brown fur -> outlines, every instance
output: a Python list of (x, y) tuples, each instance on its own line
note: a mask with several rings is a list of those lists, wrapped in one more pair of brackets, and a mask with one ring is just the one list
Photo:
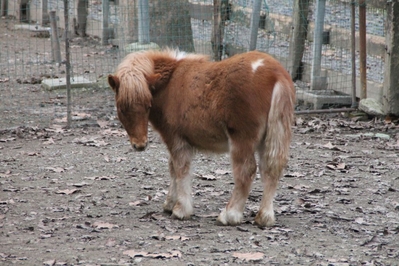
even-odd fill
[(220, 62), (210, 62), (206, 56), (189, 54), (183, 55), (177, 51), (167, 50), (134, 53), (127, 56), (119, 66), (115, 74), (109, 76), (109, 83), (116, 93), (116, 102), (119, 118), (127, 131), (133, 146), (139, 150), (143, 150), (147, 143), (147, 124), (149, 120), (162, 137), (170, 152), (171, 185), (164, 207), (165, 211), (171, 211), (176, 218), (188, 218), (192, 213), (190, 167), (192, 157), (196, 149), (215, 152), (230, 152), (231, 156), (235, 186), (230, 200), (218, 218), (220, 224), (237, 224), (241, 222), (243, 209), (256, 171), (255, 153), (258, 152), (260, 172), (264, 183), (264, 193), (259, 212), (255, 220), (260, 226), (271, 226), (274, 222), (273, 206), (272, 202), (279, 178), (287, 162), (295, 97), (295, 90), (290, 76), (277, 60), (266, 54), (258, 52), (251, 52), (234, 56)]

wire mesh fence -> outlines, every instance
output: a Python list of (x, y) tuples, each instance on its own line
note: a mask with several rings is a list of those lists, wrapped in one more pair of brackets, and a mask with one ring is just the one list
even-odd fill
[[(250, 50), (251, 34), (256, 33), (256, 49), (269, 53), (279, 59), (290, 72), (298, 87), (297, 96), (303, 109), (309, 104), (317, 108), (351, 105), (352, 82), (351, 31), (351, 6), (355, 4), (356, 58), (357, 96), (360, 90), (358, 41), (359, 25), (359, 3), (345, 0), (329, 0), (325, 3), (319, 73), (324, 82), (319, 88), (312, 89), (312, 83), (315, 78), (312, 69), (315, 59), (314, 48), (314, 35), (317, 17), (317, 1), (303, 0), (261, 0), (261, 10), (253, 10), (257, 0), (151, 0), (147, 1), (111, 0), (96, 1), (90, 0), (69, 0), (69, 42), (71, 54), (71, 79), (82, 85), (72, 91), (74, 119), (79, 120), (91, 115), (93, 110), (97, 110), (96, 114), (105, 117), (111, 115), (105, 110), (114, 104), (112, 92), (106, 88), (105, 77), (112, 72), (126, 54), (136, 50), (142, 33), (140, 22), (140, 3), (147, 2), (149, 18), (148, 36), (155, 47), (171, 47), (190, 52), (204, 53), (217, 60)], [(66, 118), (66, 94), (64, 89), (51, 89), (65, 77), (65, 28), (63, 0), (0, 0), (1, 13), (0, 28), (0, 129), (14, 126), (50, 124)], [(386, 14), (383, 7), (369, 0), (367, 4), (367, 84), (369, 95), (379, 97), (383, 80), (385, 44), (385, 27)], [(56, 11), (57, 36), (61, 58), (59, 63), (54, 56), (54, 33), (50, 21), (49, 11)], [(259, 22), (255, 27), (251, 25), (254, 12), (260, 14)], [(295, 39), (297, 27), (302, 27), (301, 44)], [(47, 89), (42, 86), (43, 79), (51, 83)], [(302, 50), (297, 48), (302, 45)]]

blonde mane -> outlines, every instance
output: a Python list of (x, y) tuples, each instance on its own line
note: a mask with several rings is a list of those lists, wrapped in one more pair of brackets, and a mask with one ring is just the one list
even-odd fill
[(120, 84), (118, 95), (117, 103), (128, 107), (130, 104), (135, 103), (149, 104), (152, 99), (152, 95), (147, 83), (146, 77), (154, 73), (154, 62), (152, 58), (160, 56), (168, 57), (177, 61), (187, 59), (204, 61), (208, 60), (208, 56), (186, 53), (178, 50), (170, 49), (165, 49), (161, 51), (153, 50), (132, 53), (127, 55), (117, 68), (115, 75), (119, 78)]
[(132, 53), (126, 56), (120, 64), (117, 69), (115, 75), (119, 78), (120, 84), (118, 92), (118, 97), (117, 102), (124, 105), (128, 106), (132, 103), (142, 103), (147, 104), (151, 102), (152, 96), (147, 84), (146, 75), (151, 75), (154, 69), (154, 65), (153, 61), (149, 58), (145, 52), (141, 52), (137, 53)]

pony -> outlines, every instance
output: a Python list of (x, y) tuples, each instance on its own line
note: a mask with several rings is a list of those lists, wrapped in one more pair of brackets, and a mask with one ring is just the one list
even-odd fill
[(256, 154), (258, 154), (258, 165), (263, 187), (263, 194), (255, 221), (259, 227), (272, 226), (275, 222), (273, 203), (274, 195), (280, 178), (288, 160), (295, 101), (295, 90), (291, 77), (279, 62), (270, 55), (256, 51), (239, 54), (218, 62), (211, 61), (207, 56), (182, 52), (178, 50), (165, 49), (158, 51), (154, 50), (135, 52), (127, 55), (118, 66), (114, 74), (108, 75), (108, 83), (114, 92), (118, 118), (126, 131), (134, 151), (144, 151), (148, 143), (148, 123), (160, 134), (170, 154), (169, 167), (171, 181), (163, 207), (164, 211), (171, 213), (172, 217), (180, 219), (188, 219), (193, 213), (193, 206), (190, 167), (193, 156), (199, 151), (205, 151), (230, 154), (234, 186), (230, 199), (217, 218), (217, 225), (236, 225), (242, 223), (244, 209), (257, 169)]

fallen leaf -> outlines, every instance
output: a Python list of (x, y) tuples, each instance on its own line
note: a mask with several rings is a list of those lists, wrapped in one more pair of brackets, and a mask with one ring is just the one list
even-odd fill
[(348, 172), (343, 170), (347, 169), (346, 168), (346, 164), (344, 163), (337, 163), (333, 162), (328, 164), (327, 163), (326, 167), (332, 170), (340, 170), (342, 172)]
[(72, 184), (72, 186), (77, 187), (81, 187), (89, 185), (91, 185), (91, 184), (84, 182), (80, 182), (82, 183), (76, 183)]
[(143, 251), (128, 250), (123, 252), (124, 255), (127, 255), (132, 258), (137, 257), (144, 257), (162, 259), (166, 259), (175, 257), (180, 258), (182, 257), (182, 255), (180, 251), (178, 251), (174, 250), (167, 253), (151, 253)]
[(109, 145), (109, 143), (107, 143), (103, 140), (98, 140), (94, 137), (89, 139), (85, 137), (81, 137), (83, 138), (75, 138), (72, 142), (77, 144), (81, 144), (87, 146), (91, 146), (100, 147)]
[(42, 263), (44, 264), (42, 265), (47, 266), (54, 266), (56, 264), (56, 260), (49, 260)]
[(227, 170), (223, 170), (219, 169), (215, 171), (215, 174), (222, 175), (226, 175), (231, 173), (231, 171)]
[(259, 261), (263, 259), (264, 255), (265, 254), (260, 252), (252, 253), (242, 253), (234, 252), (233, 255), (233, 257), (244, 260), (249, 261)]
[(78, 189), (66, 189), (64, 190), (59, 190), (54, 193), (58, 194), (61, 194), (70, 195), (81, 191)]
[(299, 185), (294, 186), (288, 185), (287, 188), (290, 189), (300, 190), (304, 191), (308, 189), (310, 187), (308, 186), (299, 184)]
[(129, 206), (141, 206), (148, 205), (148, 203), (143, 201), (138, 200), (134, 202), (129, 202)]
[(196, 174), (194, 175), (203, 180), (212, 181), (218, 179), (213, 175), (206, 175)]
[(110, 136), (125, 137), (127, 135), (126, 131), (117, 129), (115, 130), (110, 129), (106, 129), (101, 132), (102, 135)]
[(128, 250), (123, 252), (124, 255), (127, 255), (132, 258), (137, 257), (145, 257), (148, 253), (149, 252), (142, 251)]
[(110, 238), (112, 239), (108, 239), (105, 245), (105, 246), (109, 247), (113, 247), (116, 246), (117, 242), (114, 238)]
[(196, 214), (194, 215), (200, 218), (214, 218), (219, 216), (219, 213), (215, 212), (211, 213), (205, 214)]
[(103, 129), (108, 127), (109, 123), (108, 121), (98, 120), (97, 119), (97, 123), (100, 127), (101, 128)]
[(168, 240), (177, 240), (186, 241), (190, 239), (191, 238), (183, 236), (175, 235), (173, 236), (165, 236), (165, 239)]
[(16, 138), (8, 138), (4, 139), (0, 139), (0, 142), (7, 142), (16, 140)]
[(114, 179), (117, 177), (115, 176), (96, 176), (92, 177), (84, 177), (85, 179), (94, 180), (109, 180)]
[(127, 160), (127, 158), (125, 157), (117, 157), (115, 160), (117, 163)]
[(114, 224), (104, 222), (98, 221), (100, 222), (94, 222), (92, 226), (97, 229), (106, 229), (119, 228), (119, 226)]
[(44, 145), (50, 145), (55, 144), (54, 139), (52, 138), (50, 138), (43, 142)]
[(64, 126), (53, 124), (55, 125), (53, 125), (50, 127), (45, 129), (45, 131), (57, 133), (64, 133), (65, 131), (63, 127)]
[(365, 223), (364, 218), (360, 217), (355, 219), (355, 223), (360, 224), (361, 225)]
[(65, 172), (65, 169), (60, 167), (47, 167), (44, 169), (57, 173), (61, 173)]
[(91, 116), (91, 114), (85, 113), (73, 113), (72, 116), (72, 120), (77, 120), (79, 121), (89, 119)]
[(305, 177), (305, 175), (298, 172), (293, 172), (291, 173), (287, 173), (283, 176), (286, 177), (294, 177), (296, 178)]
[(329, 150), (340, 151), (345, 152), (344, 150), (339, 148), (340, 147), (335, 146), (330, 142), (326, 143), (328, 144), (323, 145), (323, 147), (329, 149)]

